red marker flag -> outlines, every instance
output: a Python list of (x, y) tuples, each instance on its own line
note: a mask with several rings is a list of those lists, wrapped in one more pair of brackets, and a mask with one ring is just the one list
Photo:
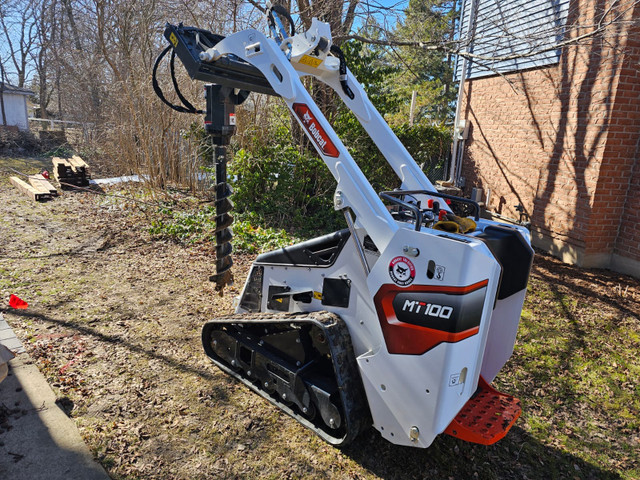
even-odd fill
[(11, 294), (10, 296), (9, 303), (10, 307), (11, 307), (15, 309), (25, 309), (28, 307), (28, 303), (24, 301), (15, 295)]

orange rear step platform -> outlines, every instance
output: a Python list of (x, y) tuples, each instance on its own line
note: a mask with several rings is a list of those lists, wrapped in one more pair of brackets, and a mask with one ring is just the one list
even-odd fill
[(513, 425), (521, 413), (520, 400), (507, 394), (500, 393), (491, 386), (480, 376), (477, 391), (465, 405), (444, 432), (452, 436), (469, 442), (486, 445), (491, 445), (503, 438)]

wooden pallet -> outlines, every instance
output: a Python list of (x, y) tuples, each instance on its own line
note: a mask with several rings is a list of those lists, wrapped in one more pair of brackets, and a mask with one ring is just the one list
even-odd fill
[(79, 156), (75, 155), (70, 158), (63, 158), (55, 157), (52, 159), (53, 165), (53, 171), (55, 179), (59, 182), (62, 188), (71, 188), (74, 186), (88, 186), (90, 177), (88, 165)]
[(44, 193), (49, 193), (53, 196), (58, 196), (58, 192), (56, 188), (41, 174), (36, 174), (38, 175), (33, 175), (29, 176), (29, 183), (35, 188), (40, 191)]
[(49, 191), (45, 192), (41, 190), (37, 189), (31, 185), (14, 176), (15, 177), (10, 177), (10, 182), (25, 194), (31, 198), (35, 201), (39, 201), (53, 198), (52, 195)]

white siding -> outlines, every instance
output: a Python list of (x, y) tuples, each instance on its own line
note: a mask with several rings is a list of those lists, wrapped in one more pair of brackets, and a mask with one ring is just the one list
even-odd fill
[[(472, 23), (471, 0), (464, 0), (461, 18), (460, 39), (470, 41), (469, 46), (461, 48), (474, 54), (493, 58), (493, 60), (472, 61), (468, 62), (467, 78), (474, 78), (558, 63), (561, 53), (560, 49), (553, 49), (531, 56), (514, 59), (497, 60), (497, 58), (515, 54), (527, 54), (545, 49), (560, 42), (563, 37), (563, 28), (566, 24), (570, 0), (477, 0), (475, 18)], [(456, 67), (456, 78), (460, 77), (463, 59), (459, 56)]]
[[(21, 130), (29, 130), (26, 102), (26, 96), (21, 94), (17, 94), (6, 92), (3, 93), (4, 103), (4, 107), (7, 125), (12, 126), (17, 126)], [(0, 113), (0, 126), (2, 123), (1, 111)]]

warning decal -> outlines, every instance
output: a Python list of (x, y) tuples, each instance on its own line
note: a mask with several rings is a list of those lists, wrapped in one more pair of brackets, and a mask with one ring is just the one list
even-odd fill
[(299, 63), (300, 63), (316, 68), (322, 63), (322, 60), (317, 58), (306, 55), (304, 55), (300, 58)]
[(408, 286), (414, 281), (416, 272), (414, 264), (406, 256), (397, 256), (390, 261), (389, 268), (389, 273), (390, 277), (394, 283), (400, 286)]

